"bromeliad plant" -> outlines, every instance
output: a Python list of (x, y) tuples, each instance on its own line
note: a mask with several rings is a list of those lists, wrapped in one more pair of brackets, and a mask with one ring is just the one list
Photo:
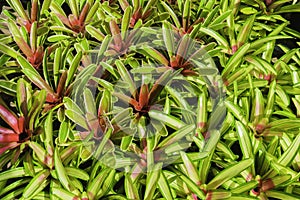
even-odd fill
[[(23, 79), (19, 79), (17, 84), (16, 91), (17, 102), (16, 103), (18, 114), (12, 111), (5, 103), (1, 98), (1, 119), (6, 123), (1, 126), (1, 154), (4, 154), (8, 150), (14, 149), (18, 147), (18, 151), (12, 151), (5, 155), (14, 155), (12, 159), (17, 159), (22, 152), (24, 146), (19, 147), (20, 145), (24, 144), (29, 140), (30, 140), (41, 132), (41, 128), (40, 121), (42, 108), (44, 104), (46, 96), (46, 92), (44, 90), (33, 93), (30, 85)], [(2, 167), (9, 161), (5, 159), (5, 163), (2, 163)]]
[(130, 96), (121, 93), (116, 91), (117, 92), (112, 93), (121, 100), (133, 107), (136, 119), (138, 119), (142, 116), (147, 116), (148, 112), (150, 111), (151, 107), (154, 107), (158, 100), (160, 94), (164, 88), (172, 78), (176, 76), (180, 71), (174, 72), (171, 70), (167, 70), (161, 75), (157, 79), (153, 84), (152, 87), (143, 80), (138, 90), (135, 83), (130, 74), (122, 62), (116, 61), (116, 64), (122, 80), (128, 83), (129, 90), (130, 92)]
[[(45, 111), (49, 109), (62, 103), (63, 97), (70, 95), (72, 88), (72, 82), (82, 56), (81, 52), (77, 53), (74, 57), (71, 53), (71, 49), (61, 47), (57, 47), (54, 53), (53, 63), (50, 64), (47, 57), (48, 51), (45, 52), (45, 56), (43, 60), (43, 71), (44, 79), (33, 66), (22, 57), (17, 57), (17, 61), (20, 65), (24, 74), (25, 74), (32, 83), (40, 89), (47, 91), (46, 102), (48, 104), (45, 108)], [(67, 58), (71, 59), (68, 68), (66, 68), (67, 62)], [(51, 66), (51, 72), (49, 69)]]
[[(300, 32), (291, 28), (288, 18), (295, 12), (300, 12), (298, 1), (212, 0), (207, 1), (177, 0), (163, 1), (149, 0), (117, 1), (87, 0), (34, 0), (27, 2), (19, 0), (7, 0), (0, 17), (0, 199), (16, 199), (146, 199), (209, 199), (287, 199), (300, 200), (299, 174), (300, 170), (300, 88), (299, 68), (300, 64)], [(212, 59), (221, 73), (219, 77), (216, 72)], [(218, 97), (218, 93), (227, 95)]]
[[(38, 39), (41, 41), (42, 38), (38, 38), (37, 35), (37, 24), (35, 21), (31, 26), (31, 30), (30, 28), (29, 36), (25, 33), (24, 32), (24, 36), (14, 22), (10, 19), (8, 21), (8, 25), (10, 32), (12, 32), (13, 37), (18, 47), (26, 57), (29, 62), (36, 68), (37, 68), (41, 65), (43, 58), (44, 54), (44, 50), (43, 45), (38, 44)], [(30, 38), (30, 44), (26, 43), (27, 38)]]
[[(33, 23), (37, 23), (38, 25), (43, 23), (41, 15), (45, 14), (44, 12), (49, 9), (49, 6), (51, 1), (47, 0), (42, 3), (41, 4), (38, 0), (34, 0), (27, 2), (27, 5), (23, 6), (21, 1), (19, 0), (8, 0), (7, 2), (10, 6), (10, 8), (16, 13), (14, 13), (9, 10), (6, 10), (2, 13), (4, 14), (11, 19), (16, 19), (16, 20), (20, 26), (24, 26), (27, 32), (31, 32), (32, 27)], [(26, 7), (27, 6), (31, 9), (27, 10), (23, 8)]]
[(4, 31), (12, 34), (14, 40), (18, 47), (21, 51), (26, 57), (29, 62), (36, 68), (40, 66), (43, 59), (44, 53), (44, 43), (46, 39), (48, 31), (48, 27), (44, 25), (48, 22), (42, 20), (41, 15), (44, 15), (44, 11), (48, 9), (50, 1), (44, 1), (41, 6), (37, 0), (33, 0), (28, 4), (30, 8), (30, 13), (26, 12), (19, 0), (13, 0), (7, 2), (16, 13), (11, 12), (10, 10), (6, 10), (2, 13), (4, 14), (6, 19), (4, 23), (5, 23), (8, 29)]
[(52, 29), (55, 30), (63, 32), (70, 33), (76, 35), (79, 33), (84, 33), (85, 31), (85, 26), (90, 23), (92, 23), (98, 9), (99, 5), (99, 1), (92, 1), (94, 0), (84, 1), (71, 0), (66, 2), (68, 6), (71, 11), (71, 13), (66, 15), (65, 11), (61, 8), (63, 1), (59, 2), (60, 1), (52, 1), (50, 5), (50, 8), (53, 13), (53, 17), (56, 22), (58, 26), (53, 26)]

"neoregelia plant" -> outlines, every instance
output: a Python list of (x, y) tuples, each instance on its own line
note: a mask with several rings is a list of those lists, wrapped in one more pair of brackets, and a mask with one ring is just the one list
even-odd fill
[(2, 10), (0, 19), (0, 199), (7, 199), (163, 199), (300, 199), (299, 175), (300, 165), (300, 136), (299, 132), (300, 100), (299, 77), (300, 55), (300, 33), (290, 25), (289, 17), (300, 10), (299, 1), (213, 0), (196, 1), (190, 0), (131, 0), (105, 0), (34, 0), (28, 1), (8, 0), (1, 2)]

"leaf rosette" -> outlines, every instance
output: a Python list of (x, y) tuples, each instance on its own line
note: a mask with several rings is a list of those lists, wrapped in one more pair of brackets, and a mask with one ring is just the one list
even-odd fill
[[(121, 170), (131, 171), (138, 174), (144, 171), (152, 171), (158, 162), (162, 167), (175, 162), (182, 162), (181, 151), (195, 152), (192, 159), (204, 156), (208, 154), (206, 145), (210, 139), (219, 141), (219, 137), (210, 137), (214, 133), (219, 131), (226, 114), (226, 110), (223, 102), (225, 95), (222, 80), (212, 58), (206, 53), (205, 46), (194, 40), (187, 34), (183, 36), (175, 30), (171, 30), (166, 24), (162, 29), (145, 27), (123, 32), (112, 24), (112, 36), (107, 35), (99, 47), (85, 54), (84, 68), (78, 75), (74, 82), (72, 98), (65, 97), (66, 114), (77, 126), (78, 134), (91, 154), (106, 165)], [(198, 144), (196, 152), (190, 145), (194, 142)]]

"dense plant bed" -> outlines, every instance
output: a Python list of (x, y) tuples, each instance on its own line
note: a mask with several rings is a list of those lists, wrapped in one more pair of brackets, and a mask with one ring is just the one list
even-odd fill
[(148, 0), (113, 0), (109, 1), (91, 0), (57, 0), (31, 1), (7, 0), (1, 1), (2, 9), (0, 22), (0, 199), (194, 199), (300, 199), (299, 177), (300, 173), (300, 80), (299, 76), (300, 58), (300, 35), (298, 25), (294, 22), (300, 11), (300, 5), (297, 1), (223, 0), (183, 0), (172, 1)]

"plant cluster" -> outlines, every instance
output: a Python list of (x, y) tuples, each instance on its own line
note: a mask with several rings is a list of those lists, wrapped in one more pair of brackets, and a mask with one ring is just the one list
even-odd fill
[[(80, 199), (84, 200), (101, 199), (246, 199), (300, 199), (299, 177), (300, 173), (300, 33), (290, 27), (284, 14), (300, 12), (300, 2), (288, 0), (273, 1), (249, 0), (131, 0), (56, 0), (32, 1), (7, 0), (0, 16), (0, 194), (1, 200), (16, 199)], [(294, 45), (287, 45), (289, 40)]]

